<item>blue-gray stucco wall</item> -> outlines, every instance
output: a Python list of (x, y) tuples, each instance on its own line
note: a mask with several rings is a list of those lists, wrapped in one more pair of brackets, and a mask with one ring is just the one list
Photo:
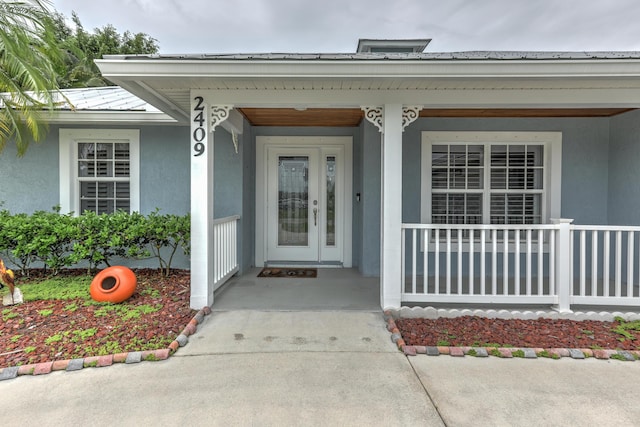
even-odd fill
[(59, 204), (59, 177), (58, 166), (59, 162), (58, 141), (58, 129), (52, 127), (45, 140), (37, 144), (31, 143), (25, 155), (19, 159), (16, 155), (17, 153), (14, 142), (9, 142), (0, 154), (0, 209), (7, 209), (15, 213), (21, 212), (30, 213), (39, 210), (48, 210)]
[(612, 118), (611, 147), (609, 161), (609, 180), (608, 219), (611, 224), (622, 225), (640, 225), (640, 111), (632, 111)]

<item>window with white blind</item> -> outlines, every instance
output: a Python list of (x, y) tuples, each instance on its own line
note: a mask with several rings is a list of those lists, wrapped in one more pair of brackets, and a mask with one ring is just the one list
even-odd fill
[(72, 212), (80, 213), (88, 210), (98, 213), (110, 213), (120, 210), (130, 212), (139, 210), (139, 130), (96, 130), (60, 129), (60, 199), (63, 212)]
[(539, 224), (548, 222), (550, 218), (560, 217), (561, 136), (559, 132), (422, 132), (422, 222), (438, 224)]

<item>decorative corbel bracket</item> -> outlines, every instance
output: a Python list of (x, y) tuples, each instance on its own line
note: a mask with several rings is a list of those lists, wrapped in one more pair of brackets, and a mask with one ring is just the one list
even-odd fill
[(384, 108), (380, 106), (364, 106), (360, 108), (364, 111), (364, 118), (377, 127), (380, 133), (384, 133), (384, 123), (383, 114)]
[(420, 111), (423, 109), (423, 106), (419, 106), (407, 106), (403, 107), (402, 120), (402, 125), (403, 133), (407, 126), (416, 120), (419, 116)]
[(211, 115), (211, 131), (213, 132), (217, 126), (221, 125), (223, 122), (229, 118), (230, 112), (234, 107), (231, 105), (210, 105)]
[[(233, 105), (211, 105), (211, 131), (213, 132), (217, 126), (222, 125), (226, 120), (230, 118), (231, 111), (234, 109)], [(236, 154), (238, 154), (238, 137), (236, 128), (232, 125), (228, 126), (224, 125), (225, 129), (226, 129), (231, 133), (235, 151)]]
[[(365, 112), (365, 119), (377, 127), (380, 133), (384, 133), (384, 119), (383, 115), (384, 107), (374, 106), (364, 106), (360, 108)], [(423, 109), (423, 106), (405, 106), (402, 110), (402, 130), (404, 131), (406, 127), (417, 119), (421, 110)]]

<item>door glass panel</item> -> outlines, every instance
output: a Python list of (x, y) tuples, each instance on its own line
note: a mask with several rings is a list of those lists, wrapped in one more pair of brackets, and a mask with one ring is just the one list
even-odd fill
[(278, 246), (308, 246), (309, 241), (308, 206), (308, 184), (309, 156), (279, 156), (278, 167)]
[(335, 156), (328, 156), (326, 159), (326, 237), (325, 235), (326, 242), (326, 246), (335, 246), (336, 242), (336, 236), (335, 223), (336, 215), (335, 211), (336, 205), (335, 189), (336, 173), (336, 160)]

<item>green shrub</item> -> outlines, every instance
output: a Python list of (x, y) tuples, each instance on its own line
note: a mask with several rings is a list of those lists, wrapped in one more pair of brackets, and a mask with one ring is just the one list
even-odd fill
[(180, 249), (188, 256), (190, 252), (190, 215), (160, 215), (157, 209), (146, 217), (139, 213), (129, 213), (121, 211), (111, 214), (97, 214), (88, 210), (77, 218), (71, 214), (61, 215), (58, 207), (54, 207), (52, 212), (38, 211), (31, 215), (23, 214), (12, 214), (6, 210), (0, 211), (0, 257), (17, 267), (25, 276), (34, 262), (41, 262), (55, 275), (62, 268), (86, 262), (90, 274), (102, 264), (110, 266), (114, 257), (137, 259), (153, 257), (157, 259), (162, 274), (169, 275), (175, 254)]
[[(151, 249), (152, 256), (158, 260), (160, 271), (166, 276), (170, 275), (171, 265), (178, 248), (182, 249), (186, 256), (190, 254), (190, 215), (181, 216), (173, 215), (160, 215), (157, 209), (147, 217), (146, 228), (146, 239)], [(168, 248), (168, 256), (163, 256), (163, 248)]]

